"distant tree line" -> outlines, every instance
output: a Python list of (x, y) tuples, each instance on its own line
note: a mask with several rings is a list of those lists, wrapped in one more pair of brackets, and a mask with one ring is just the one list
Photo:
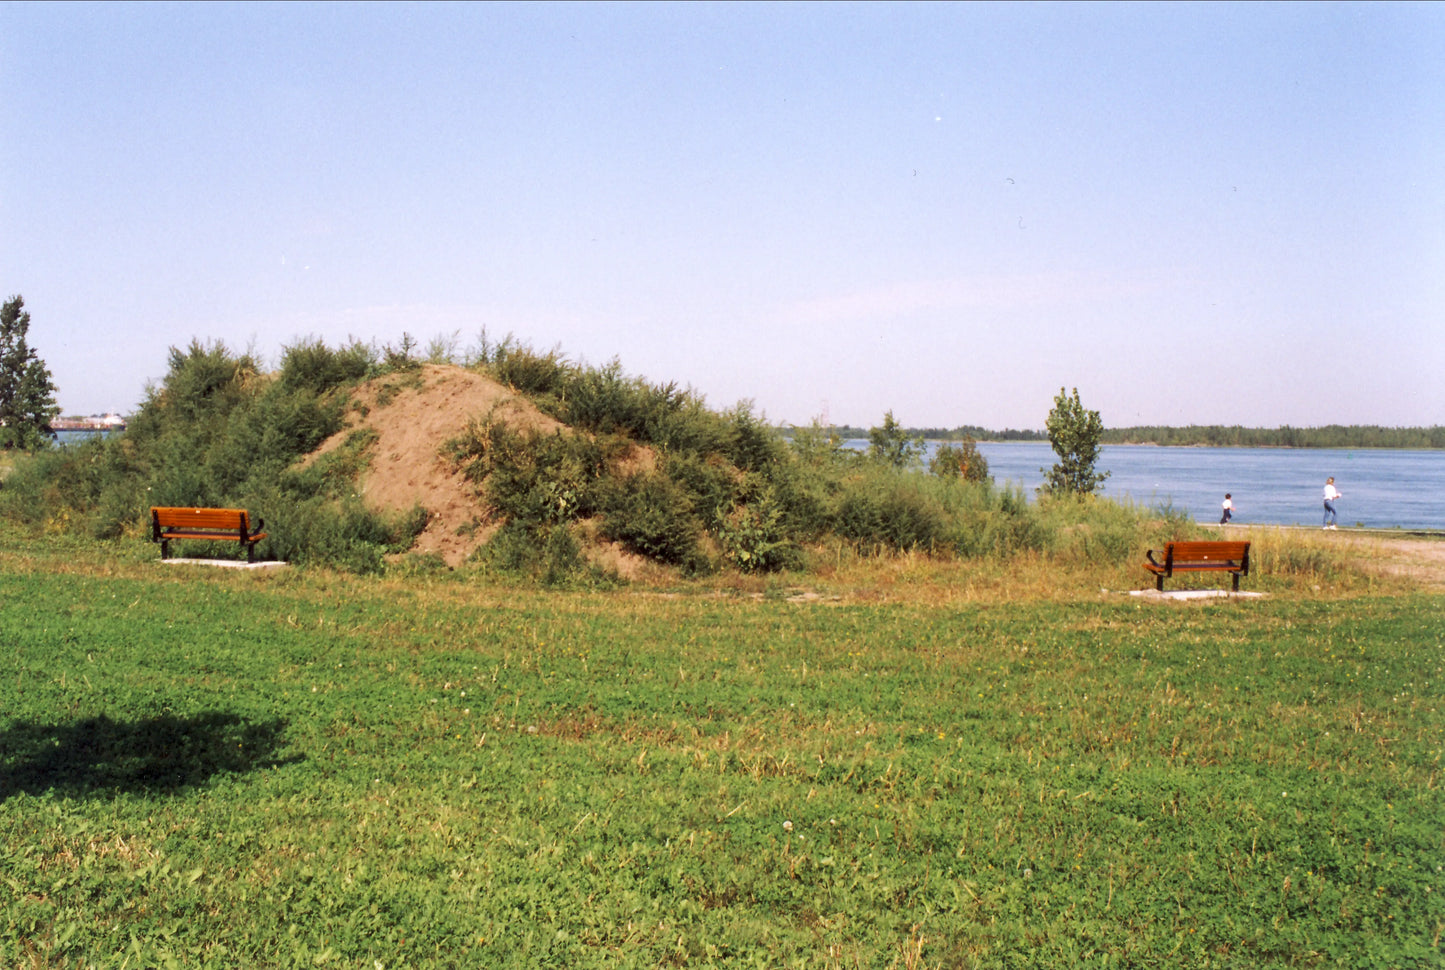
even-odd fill
[[(997, 431), (975, 426), (960, 426), (955, 428), (906, 428), (908, 435), (928, 440), (953, 442), (966, 441), (1048, 441), (1046, 431), (1032, 430), (1006, 429)], [(869, 438), (870, 429), (852, 426), (826, 426), (827, 431), (843, 440)], [(791, 428), (782, 428), (785, 437), (791, 437)]]
[[(1374, 425), (1333, 425), (1309, 428), (1286, 426), (1271, 429), (1212, 425), (1208, 426), (1193, 425), (1185, 427), (1143, 426), (1124, 428), (1103, 428), (1101, 435), (1102, 444), (1149, 444), (1167, 446), (1429, 449), (1445, 449), (1445, 426), (1417, 427), (1385, 427)], [(967, 425), (954, 428), (904, 428), (908, 435), (935, 441), (1047, 441), (1049, 435), (1044, 431), (1009, 429), (998, 431)], [(869, 429), (847, 426), (832, 426), (826, 430), (842, 439), (868, 439)]]
[(1145, 426), (1104, 430), (1102, 440), (1105, 444), (1147, 444), (1181, 446), (1328, 448), (1377, 448), (1420, 449), (1445, 448), (1445, 426), (1396, 428), (1367, 425), (1333, 425), (1309, 428), (1283, 426), (1273, 429), (1210, 425), (1178, 428)]

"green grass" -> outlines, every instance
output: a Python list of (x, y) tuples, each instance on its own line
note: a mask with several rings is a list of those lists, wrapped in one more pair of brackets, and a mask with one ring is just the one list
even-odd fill
[(262, 576), (158, 566), (140, 543), (121, 552), (66, 539), (51, 553), (0, 538), (0, 906), (0, 965), (24, 967), (446, 967), (459, 966), (1070, 967), (1439, 966), (1442, 901), (1441, 695), (1445, 600), (1427, 595), (1329, 597), (1291, 591), (1263, 600), (1158, 607), (1116, 595), (939, 604), (898, 589), (877, 603), (856, 592), (794, 604), (766, 585), (755, 598), (696, 587), (562, 593), (483, 585), (446, 575), (398, 580), (299, 571)]

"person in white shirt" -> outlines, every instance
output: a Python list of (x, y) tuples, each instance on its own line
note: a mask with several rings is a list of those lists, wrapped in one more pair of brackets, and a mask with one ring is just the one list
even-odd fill
[(1232, 501), (1232, 497), (1230, 493), (1226, 493), (1222, 505), (1222, 516), (1220, 521), (1220, 525), (1225, 525), (1231, 520), (1234, 509)]
[(1335, 487), (1334, 479), (1331, 475), (1327, 480), (1323, 490), (1324, 508), (1324, 529), (1337, 529), (1336, 518), (1336, 511), (1334, 502), (1343, 496)]

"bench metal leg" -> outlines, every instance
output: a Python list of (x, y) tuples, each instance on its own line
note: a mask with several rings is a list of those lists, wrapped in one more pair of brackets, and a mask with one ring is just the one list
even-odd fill
[(1163, 574), (1156, 574), (1156, 590), (1160, 592), (1164, 592), (1164, 578)]
[(1233, 592), (1239, 592), (1239, 578), (1240, 574), (1237, 572), (1232, 573), (1233, 587)]

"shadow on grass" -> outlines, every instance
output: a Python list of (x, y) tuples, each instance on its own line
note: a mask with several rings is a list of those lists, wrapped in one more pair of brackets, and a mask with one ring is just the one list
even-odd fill
[(241, 773), (301, 761), (301, 756), (278, 758), (285, 721), (277, 720), (255, 724), (232, 714), (208, 713), (190, 717), (163, 716), (124, 723), (103, 716), (66, 724), (17, 723), (0, 733), (0, 802), (20, 793), (39, 794), (50, 792), (68, 796), (112, 795), (122, 793), (165, 794), (204, 784), (219, 772)]

